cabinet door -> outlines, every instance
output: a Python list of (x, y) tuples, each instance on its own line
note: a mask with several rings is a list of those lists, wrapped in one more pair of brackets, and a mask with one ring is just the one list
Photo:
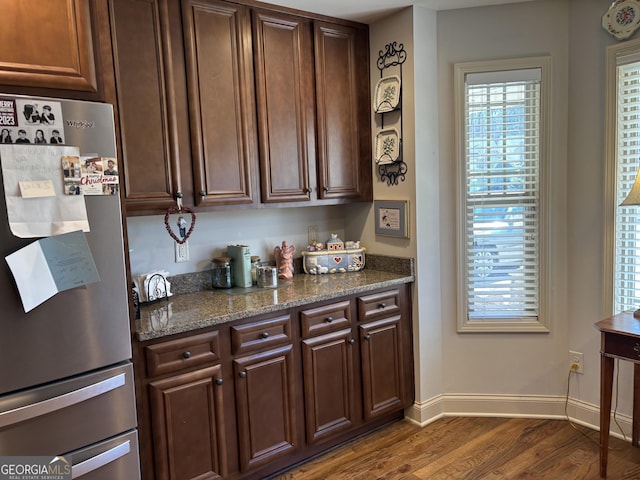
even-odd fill
[(248, 7), (216, 0), (183, 0), (183, 14), (192, 150), (197, 205), (249, 204), (254, 202), (254, 186), (257, 167), (257, 146), (255, 101), (250, 17)]
[(223, 406), (221, 367), (218, 365), (156, 381), (149, 384), (155, 461), (155, 478), (159, 480), (190, 479), (206, 480), (222, 478), (227, 474), (227, 443), (225, 438)]
[(292, 344), (279, 348), (239, 358), (234, 361), (235, 385), (239, 443), (240, 467), (243, 472), (267, 463), (289, 453), (296, 449), (295, 426), (294, 389), (292, 359)]
[(405, 380), (403, 369), (403, 360), (401, 326), (401, 316), (397, 315), (359, 326), (361, 350), (364, 413), (365, 421), (395, 409), (402, 408), (404, 404)]
[(118, 110), (124, 169), (123, 180), (127, 207), (131, 209), (166, 208), (175, 204), (174, 199), (179, 190), (178, 155), (176, 148), (177, 142), (174, 138), (176, 120), (175, 111), (167, 93), (171, 88), (171, 73), (165, 59), (167, 29), (161, 18), (157, 0), (110, 0), (116, 84), (118, 100)]
[(353, 354), (354, 342), (351, 333), (351, 328), (303, 340), (302, 344), (306, 430), (307, 442), (311, 444), (348, 429), (356, 423), (355, 395), (354, 388), (355, 383)]
[(308, 19), (255, 9), (252, 13), (257, 102), (260, 156), (262, 203), (311, 200), (312, 190), (311, 185), (315, 184), (315, 124), (312, 27)]
[(353, 27), (319, 22), (315, 22), (315, 53), (317, 109), (319, 197), (323, 199), (352, 199), (371, 200), (371, 161), (370, 99), (367, 31)]
[(92, 33), (91, 0), (2, 0), (2, 15), (3, 27), (0, 31), (0, 84), (93, 92), (97, 91), (96, 71)]

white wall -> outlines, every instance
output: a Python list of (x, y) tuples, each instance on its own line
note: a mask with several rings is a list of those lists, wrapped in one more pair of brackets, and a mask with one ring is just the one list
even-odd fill
[[(443, 372), (446, 393), (536, 395), (553, 395), (562, 392), (567, 372), (569, 320), (567, 316), (566, 291), (566, 194), (569, 20), (569, 0), (549, 0), (480, 8), (443, 11), (438, 13), (438, 40), (440, 109), (441, 218), (443, 271)], [(552, 296), (549, 309), (551, 333), (522, 334), (456, 333), (455, 224), (455, 196), (456, 186), (455, 167), (453, 65), (458, 62), (511, 58), (550, 55), (552, 59), (552, 79), (551, 198), (551, 268)]]
[[(212, 258), (225, 253), (227, 245), (240, 244), (249, 245), (252, 255), (260, 255), (262, 260), (273, 260), (273, 249), (284, 240), (296, 247), (295, 257), (299, 257), (308, 242), (308, 226), (313, 225), (318, 226), (318, 241), (324, 241), (329, 238), (329, 233), (338, 233), (343, 240), (358, 240), (354, 237), (344, 238), (345, 215), (339, 206), (329, 207), (279, 208), (255, 210), (239, 210), (220, 212), (197, 213), (196, 225), (189, 239), (190, 261), (181, 263), (174, 263), (174, 242), (166, 230), (163, 215), (136, 217), (128, 217), (127, 222), (132, 275), (146, 273), (158, 269), (165, 269), (172, 275), (208, 270)], [(177, 233), (177, 215), (172, 215), (170, 222), (173, 231)], [(185, 219), (190, 222), (190, 214), (184, 214)]]
[[(610, 313), (603, 311), (603, 287), (606, 280), (602, 277), (604, 150), (604, 63), (606, 46), (616, 41), (601, 28), (601, 17), (611, 3), (607, 0), (549, 0), (503, 6), (438, 12), (438, 45), (440, 85), (440, 156), (442, 191), (442, 258), (451, 268), (443, 267), (443, 374), (446, 393), (480, 393), (526, 395), (564, 395), (567, 375), (568, 350), (577, 350), (585, 353), (585, 375), (572, 377), (570, 396), (588, 408), (599, 405), (599, 335), (592, 324)], [(550, 211), (552, 218), (552, 270), (551, 334), (508, 335), (456, 334), (454, 328), (455, 280), (454, 275), (453, 227), (447, 219), (453, 217), (451, 193), (455, 184), (453, 165), (452, 63), (463, 61), (551, 54), (553, 61), (552, 201)], [(629, 416), (631, 408), (631, 367), (623, 363), (620, 378), (619, 411)]]
[(362, 222), (362, 237), (371, 252), (415, 258), (418, 273), (413, 291), (414, 345), (416, 388), (416, 402), (420, 404), (442, 392), (442, 373), (440, 287), (440, 249), (438, 232), (440, 219), (438, 174), (439, 168), (437, 152), (438, 138), (437, 91), (436, 12), (431, 10), (408, 8), (370, 26), (371, 83), (372, 91), (381, 75), (377, 62), (380, 52), (384, 52), (387, 45), (395, 42), (407, 52), (407, 58), (401, 70), (397, 67), (383, 70), (382, 76), (393, 74), (402, 76), (402, 118), (389, 114), (383, 118), (377, 114), (372, 114), (372, 140), (382, 127), (394, 126), (402, 133), (403, 159), (407, 165), (406, 179), (395, 185), (382, 181), (374, 164), (374, 200), (408, 200), (409, 239), (376, 236), (372, 209), (368, 211), (366, 221)]
[[(568, 249), (569, 270), (568, 301), (570, 316), (569, 349), (585, 352), (585, 375), (581, 378), (576, 390), (580, 400), (599, 405), (599, 357), (600, 339), (592, 324), (611, 313), (603, 310), (603, 293), (606, 280), (603, 276), (603, 236), (605, 229), (603, 214), (604, 204), (605, 54), (607, 46), (619, 43), (600, 27), (600, 18), (609, 6), (608, 0), (573, 0), (571, 4), (571, 17), (570, 32), (571, 52), (569, 64), (570, 77), (569, 104), (569, 154), (567, 190), (568, 206)], [(629, 362), (621, 362), (619, 404), (621, 412), (630, 413), (632, 376)]]
[[(420, 349), (417, 353), (418, 401), (425, 405), (438, 402), (439, 397), (480, 398), (465, 405), (470, 408), (462, 413), (473, 413), (476, 407), (488, 407), (483, 413), (491, 413), (486, 398), (502, 398), (556, 399), (549, 411), (557, 411), (558, 400), (564, 396), (568, 371), (568, 350), (577, 350), (585, 353), (585, 376), (572, 376), (570, 397), (583, 407), (584, 421), (594, 424), (599, 400), (599, 335), (592, 325), (608, 313), (603, 311), (602, 293), (605, 280), (602, 276), (604, 85), (604, 59), (606, 46), (616, 42), (601, 28), (601, 16), (609, 5), (608, 0), (550, 0), (490, 7), (437, 12), (438, 121), (436, 128), (422, 115), (418, 92), (427, 91), (431, 85), (428, 52), (433, 43), (428, 34), (434, 27), (422, 9), (414, 8), (412, 28), (393, 17), (372, 26), (372, 45), (377, 36), (412, 35), (404, 41), (414, 48), (415, 138), (425, 138), (425, 132), (439, 132), (434, 148), (439, 161), (434, 164), (426, 150), (417, 149), (414, 160), (417, 206), (415, 220), (418, 226), (416, 252), (418, 268), (414, 305)], [(453, 104), (453, 63), (538, 55), (550, 55), (553, 60), (553, 82), (551, 158), (551, 282), (550, 317), (551, 332), (547, 334), (462, 334), (456, 333), (455, 156)], [(623, 364), (620, 377), (619, 412), (628, 415), (630, 411), (631, 367)], [(428, 205), (420, 200), (427, 189), (438, 193), (440, 200), (432, 203), (439, 216), (439, 228), (428, 230), (419, 227), (431, 224)], [(431, 248), (436, 248), (439, 267), (429, 262)], [(433, 266), (439, 273), (439, 283), (428, 282)], [(441, 324), (435, 327), (429, 310), (438, 311)], [(440, 348), (431, 349), (430, 336), (442, 343)], [(434, 184), (422, 171), (431, 171), (439, 181)]]

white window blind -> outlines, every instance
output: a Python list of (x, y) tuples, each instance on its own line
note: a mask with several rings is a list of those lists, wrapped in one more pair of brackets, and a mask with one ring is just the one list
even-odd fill
[(478, 74), (467, 74), (465, 78), (464, 109), (463, 195), (464, 265), (466, 308), (466, 322), (488, 322), (494, 324), (502, 322), (527, 322), (534, 323), (538, 321), (540, 296), (539, 251), (541, 88), (541, 68), (503, 71)]
[[(617, 116), (616, 163), (616, 205), (620, 204), (629, 192), (633, 184), (640, 165), (640, 60), (636, 58), (626, 58), (630, 63), (617, 66)], [(621, 207), (617, 206), (615, 218), (615, 254), (613, 300), (615, 312), (639, 308), (640, 302), (640, 207), (630, 206)]]

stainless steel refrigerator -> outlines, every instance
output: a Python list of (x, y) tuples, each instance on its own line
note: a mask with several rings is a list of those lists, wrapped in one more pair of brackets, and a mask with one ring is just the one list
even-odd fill
[[(37, 239), (16, 237), (10, 231), (3, 184), (0, 180), (0, 242), (2, 258), (0, 262), (0, 456), (69, 456), (73, 465), (73, 477), (85, 480), (140, 479), (139, 466), (129, 316), (120, 203), (118, 195), (85, 196), (90, 231), (85, 235), (100, 278), (98, 282), (60, 292), (25, 314), (14, 278), (3, 258)], [(45, 142), (79, 147), (80, 154), (116, 157), (113, 108), (106, 104), (48, 98), (29, 98), (0, 94), (0, 99), (14, 98), (38, 108), (54, 105), (55, 115), (47, 120), (31, 116), (28, 120), (46, 132)], [(21, 109), (18, 113), (26, 117), (34, 114)], [(60, 135), (55, 142), (51, 133), (57, 129)]]

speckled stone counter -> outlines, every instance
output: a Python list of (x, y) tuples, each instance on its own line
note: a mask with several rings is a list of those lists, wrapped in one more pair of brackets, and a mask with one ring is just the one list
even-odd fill
[(175, 294), (168, 299), (141, 306), (140, 319), (136, 321), (136, 332), (138, 340), (144, 341), (246, 318), (252, 316), (279, 311), (298, 306), (406, 283), (414, 282), (413, 263), (410, 259), (390, 261), (389, 265), (394, 264), (397, 268), (399, 264), (406, 263), (399, 274), (390, 272), (384, 260), (377, 264), (368, 260), (379, 270), (368, 267), (359, 272), (318, 275), (296, 274), (291, 282), (279, 284), (278, 288), (251, 289), (251, 293), (237, 294), (230, 294), (220, 290), (204, 290), (187, 293)]

